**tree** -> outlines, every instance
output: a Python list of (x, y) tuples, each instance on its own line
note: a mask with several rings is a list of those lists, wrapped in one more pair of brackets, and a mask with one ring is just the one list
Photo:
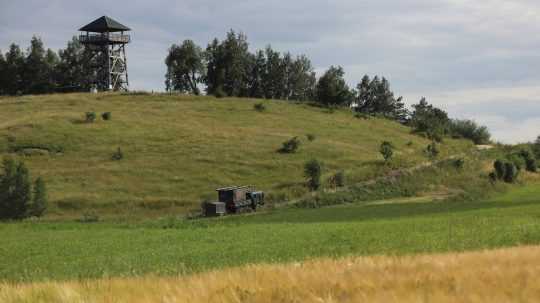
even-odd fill
[(207, 94), (216, 94), (216, 92), (223, 89), (223, 85), (225, 74), (222, 64), (222, 49), (219, 40), (216, 38), (208, 45), (204, 54), (207, 65), (207, 75), (205, 79), (205, 83), (207, 87)]
[(380, 79), (376, 75), (371, 81), (369, 76), (365, 75), (357, 86), (357, 93), (356, 102), (358, 106), (356, 111), (372, 115), (378, 114), (398, 121), (404, 123), (407, 119), (408, 113), (402, 100), (402, 97), (395, 98), (394, 94), (390, 89), (390, 84), (388, 80), (384, 78)]
[(314, 191), (318, 190), (321, 184), (321, 181), (320, 181), (322, 173), (321, 163), (317, 160), (313, 159), (309, 161), (304, 165), (304, 176), (306, 177), (307, 181), (307, 185), (310, 190)]
[(36, 179), (34, 185), (33, 194), (33, 198), (29, 213), (30, 216), (41, 217), (44, 213), (47, 208), (48, 200), (46, 186), (44, 180), (40, 177)]
[(344, 72), (342, 67), (337, 67), (331, 66), (324, 74), (319, 80), (316, 87), (317, 101), (322, 104), (326, 106), (335, 106), (346, 105), (350, 104), (353, 98), (353, 94), (351, 92), (344, 79)]
[(92, 63), (87, 62), (92, 60), (87, 60), (90, 55), (76, 37), (73, 37), (71, 41), (68, 42), (66, 48), (59, 51), (59, 62), (56, 69), (57, 71), (57, 86), (59, 90), (67, 92), (72, 91), (82, 91), (90, 89), (91, 81), (89, 77), (90, 71), (90, 66)]
[(267, 46), (265, 50), (265, 55), (266, 59), (264, 71), (262, 78), (263, 88), (264, 94), (267, 99), (280, 99), (283, 97), (285, 89), (284, 88), (286, 84), (285, 73), (285, 66), (281, 57), (280, 53), (273, 50), (271, 46)]
[(31, 44), (28, 50), (24, 66), (23, 73), (24, 92), (34, 94), (46, 93), (48, 85), (47, 78), (48, 71), (47, 70), (47, 65), (45, 61), (46, 50), (41, 39), (35, 36), (33, 36), (31, 40)]
[(6, 65), (5, 72), (7, 76), (4, 82), (6, 94), (14, 95), (23, 92), (24, 85), (23, 82), (23, 71), (25, 63), (24, 55), (19, 46), (15, 44), (11, 44), (9, 51), (5, 54)]
[(16, 164), (14, 160), (9, 158), (4, 160), (3, 165), (4, 173), (0, 180), (0, 219), (12, 219), (19, 220), (24, 218), (27, 214), (31, 196), (31, 185), (28, 170), (22, 161)]
[(6, 68), (7, 70), (7, 65), (4, 56), (0, 50), (0, 95), (2, 95), (7, 94), (6, 87), (6, 83), (7, 73)]
[(535, 155), (537, 159), (540, 159), (540, 137), (539, 135), (533, 144), (532, 148)]
[(205, 75), (205, 67), (203, 61), (203, 50), (191, 40), (186, 40), (179, 46), (175, 44), (169, 49), (169, 53), (165, 61), (167, 66), (166, 83), (167, 90), (173, 90), (190, 93), (196, 95), (200, 94), (199, 84), (202, 83)]
[(393, 151), (394, 147), (393, 146), (390, 142), (386, 141), (383, 141), (381, 145), (379, 150), (385, 161), (386, 162), (387, 162), (391, 159), (393, 155)]
[(441, 141), (443, 137), (448, 131), (450, 120), (446, 112), (428, 103), (425, 98), (422, 98), (419, 103), (412, 106), (414, 110), (411, 115), (409, 122), (414, 131), (427, 134), (428, 138), (437, 141)]
[(477, 125), (475, 121), (469, 120), (460, 120), (456, 119), (450, 121), (450, 133), (455, 137), (464, 138), (472, 140), (476, 144), (489, 144), (491, 136), (487, 127)]
[(310, 60), (305, 56), (305, 55), (301, 55), (296, 58), (292, 63), (288, 71), (288, 75), (287, 79), (289, 92), (288, 99), (302, 101), (312, 100), (314, 96), (315, 87), (316, 83), (316, 78), (314, 70)]

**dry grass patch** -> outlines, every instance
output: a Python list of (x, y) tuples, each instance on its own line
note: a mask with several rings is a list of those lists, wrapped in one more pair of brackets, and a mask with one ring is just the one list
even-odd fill
[(536, 281), (540, 273), (540, 246), (467, 253), (402, 257), (371, 257), (349, 258), (337, 260), (327, 259), (283, 265), (255, 265), (183, 277), (165, 278), (148, 277), (129, 279), (107, 279), (94, 281), (59, 283), (41, 283), (26, 285), (0, 285), (0, 302), (7, 302), (150, 302), (360, 302), (530, 302), (540, 300), (540, 284)]

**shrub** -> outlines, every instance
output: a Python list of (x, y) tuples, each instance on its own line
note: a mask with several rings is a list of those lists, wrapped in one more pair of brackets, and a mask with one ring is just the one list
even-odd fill
[(414, 145), (415, 144), (411, 141), (410, 141), (406, 143), (406, 146), (410, 147)]
[(307, 134), (306, 137), (308, 141), (313, 142), (316, 138), (317, 137), (313, 134)]
[(431, 158), (435, 158), (439, 155), (440, 151), (438, 147), (436, 142), (433, 141), (433, 142), (426, 147), (425, 151), (428, 157)]
[(41, 217), (44, 213), (47, 208), (48, 201), (46, 188), (44, 180), (40, 177), (41, 178), (37, 178), (34, 184), (33, 197), (33, 202), (30, 207), (30, 211), (29, 215), (36, 217)]
[(28, 170), (23, 162), (16, 163), (12, 158), (6, 158), (3, 162), (3, 167), (4, 173), (0, 177), (0, 219), (10, 219), (19, 220), (25, 218), (28, 214), (28, 210), (31, 199), (31, 184)]
[(284, 153), (296, 153), (301, 144), (301, 141), (297, 138), (299, 137), (294, 137), (282, 143), (282, 146), (279, 152)]
[(390, 142), (386, 141), (385, 141), (381, 143), (380, 148), (379, 150), (385, 161), (387, 162), (391, 159), (393, 155), (393, 151), (394, 147), (393, 146)]
[(93, 123), (96, 119), (96, 113), (94, 112), (86, 112), (85, 117), (85, 121), (88, 123)]
[(528, 159), (526, 159), (526, 170), (530, 172), (537, 172), (537, 164), (536, 159), (530, 158)]
[(345, 174), (343, 170), (341, 170), (337, 172), (332, 176), (330, 177), (329, 182), (332, 187), (344, 187), (345, 185)]
[(305, 163), (304, 168), (304, 176), (306, 177), (307, 181), (307, 186), (310, 190), (315, 191), (319, 189), (321, 183), (320, 181), (322, 173), (321, 163), (317, 160), (313, 159)]
[(254, 105), (254, 110), (259, 111), (257, 112), (262, 112), (266, 111), (266, 106), (262, 103), (257, 103), (255, 104)]
[(516, 165), (510, 162), (506, 162), (505, 165), (505, 170), (504, 181), (508, 183), (512, 183), (516, 181), (519, 171), (516, 166)]
[(494, 167), (496, 176), (498, 180), (502, 180), (506, 174), (506, 167), (503, 161), (501, 160), (496, 160), (494, 163)]
[(472, 140), (476, 144), (489, 144), (491, 135), (486, 127), (477, 125), (475, 121), (469, 120), (456, 120), (458, 119), (450, 121), (450, 131), (453, 137), (464, 138)]
[(118, 147), (116, 152), (114, 152), (112, 156), (112, 160), (118, 161), (123, 159), (124, 157), (124, 155), (120, 147)]
[(464, 165), (465, 162), (464, 159), (460, 158), (461, 159), (457, 159), (453, 161), (453, 166), (457, 169), (462, 169)]
[(103, 120), (107, 121), (111, 120), (112, 116), (111, 117), (111, 112), (104, 112), (103, 114), (102, 112), (102, 116), (101, 114)]

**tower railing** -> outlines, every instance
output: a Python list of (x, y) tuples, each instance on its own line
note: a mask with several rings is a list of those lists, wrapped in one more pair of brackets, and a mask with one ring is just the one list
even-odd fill
[(130, 35), (105, 33), (103, 34), (94, 34), (80, 35), (79, 37), (79, 41), (84, 44), (91, 44), (112, 43), (129, 43), (131, 38), (130, 39)]

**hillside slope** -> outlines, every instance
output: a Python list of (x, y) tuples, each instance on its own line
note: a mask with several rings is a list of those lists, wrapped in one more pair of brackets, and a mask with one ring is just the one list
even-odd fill
[[(306, 160), (316, 158), (324, 162), (325, 177), (344, 169), (349, 182), (356, 182), (384, 174), (389, 168), (383, 164), (378, 149), (383, 140), (391, 141), (398, 149), (393, 166), (410, 166), (426, 161), (422, 151), (429, 142), (410, 133), (410, 129), (391, 121), (380, 119), (358, 119), (348, 110), (331, 111), (306, 105), (283, 102), (242, 99), (217, 99), (210, 97), (173, 96), (160, 94), (67, 94), (59, 95), (0, 98), (0, 157), (10, 154), (25, 159), (34, 177), (43, 175), (48, 184), (51, 203), (49, 217), (79, 215), (91, 208), (101, 214), (145, 216), (158, 215), (172, 211), (185, 212), (198, 207), (201, 199), (214, 199), (214, 189), (221, 186), (250, 184), (268, 192), (270, 201), (282, 201), (304, 194), (302, 167)], [(304, 142), (297, 154), (281, 154), (276, 151), (284, 141), (297, 135)], [(442, 156), (462, 152), (472, 146), (467, 141), (447, 140), (442, 147)], [(90, 111), (96, 112), (99, 118), (93, 123), (84, 123), (84, 114)], [(120, 161), (114, 161), (110, 158), (119, 146), (126, 157)], [(268, 110), (258, 113), (252, 108), (256, 102), (263, 102)], [(103, 121), (99, 115), (104, 112), (112, 112), (112, 121)], [(316, 139), (311, 142), (305, 138), (307, 134), (313, 134)]]

